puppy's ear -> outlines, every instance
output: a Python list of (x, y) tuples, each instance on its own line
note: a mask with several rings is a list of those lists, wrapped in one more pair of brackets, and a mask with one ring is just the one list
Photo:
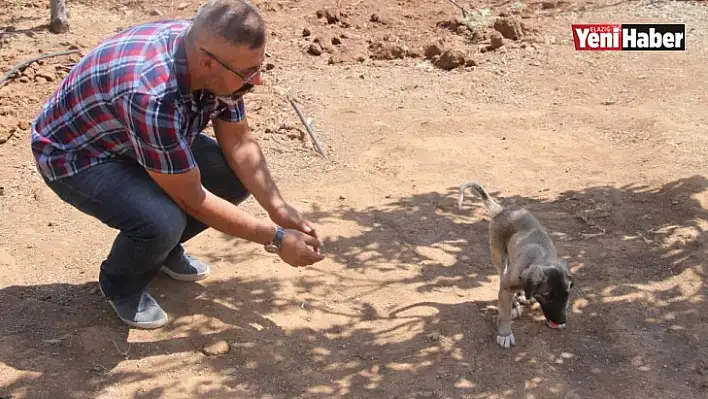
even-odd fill
[(524, 283), (524, 288), (525, 294), (527, 298), (532, 298), (534, 294), (539, 290), (540, 286), (546, 282), (547, 278), (545, 271), (543, 266), (536, 264), (532, 264), (521, 273), (521, 278)]

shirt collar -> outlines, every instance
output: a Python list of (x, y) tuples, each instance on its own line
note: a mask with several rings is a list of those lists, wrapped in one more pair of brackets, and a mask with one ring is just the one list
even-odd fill
[(174, 57), (175, 72), (178, 88), (183, 101), (188, 102), (192, 101), (192, 94), (190, 91), (190, 78), (187, 61), (186, 46), (186, 34), (189, 29), (185, 29), (175, 38)]

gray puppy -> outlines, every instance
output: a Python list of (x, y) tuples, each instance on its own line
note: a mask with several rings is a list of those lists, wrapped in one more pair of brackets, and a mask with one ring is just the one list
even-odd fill
[(537, 219), (527, 210), (506, 208), (490, 197), (486, 190), (476, 181), (470, 181), (460, 185), (458, 206), (461, 210), (465, 191), (470, 188), (482, 199), (490, 215), (489, 234), (489, 242), (492, 262), (500, 274), (500, 284), (498, 296), (499, 315), (497, 321), (498, 328), (497, 343), (505, 349), (516, 343), (511, 329), (511, 320), (521, 315), (521, 307), (516, 294), (538, 302), (546, 319), (548, 326), (555, 329), (564, 328), (566, 323), (570, 289), (574, 286), (567, 262), (559, 258), (555, 247), (549, 235)]

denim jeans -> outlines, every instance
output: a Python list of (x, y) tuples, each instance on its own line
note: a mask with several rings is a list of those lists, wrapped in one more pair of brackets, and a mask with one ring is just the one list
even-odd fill
[[(93, 166), (73, 176), (51, 182), (45, 180), (50, 188), (63, 200), (84, 213), (96, 218), (108, 226), (120, 230), (107, 257), (100, 265), (99, 283), (107, 299), (117, 299), (142, 291), (158, 273), (166, 260), (183, 255), (184, 248), (180, 245), (203, 231), (208, 227), (184, 212), (152, 179), (142, 167), (132, 159), (118, 158), (111, 161)], [(237, 205), (249, 197), (249, 193), (228, 165), (217, 142), (212, 138), (200, 133), (191, 148), (199, 168), (203, 186), (212, 193)]]

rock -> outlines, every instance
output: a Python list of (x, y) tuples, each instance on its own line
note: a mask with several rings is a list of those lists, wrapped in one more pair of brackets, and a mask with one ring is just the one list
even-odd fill
[(334, 45), (340, 45), (342, 43), (340, 38), (335, 36), (336, 37), (332, 37), (331, 42)]
[(328, 64), (330, 65), (339, 64), (344, 62), (344, 60), (342, 56), (338, 54), (332, 54), (328, 60)]
[(466, 29), (466, 27), (461, 21), (454, 19), (456, 20), (446, 20), (437, 22), (436, 25), (437, 27), (449, 30), (449, 31), (457, 33), (459, 28), (462, 27)]
[(43, 68), (36, 72), (35, 77), (35, 78), (40, 77), (44, 78), (47, 82), (52, 82), (56, 80), (56, 76), (55, 71), (47, 69), (48, 68)]
[(328, 24), (335, 24), (341, 21), (344, 16), (341, 12), (335, 11), (331, 11), (327, 9), (321, 9), (316, 12), (317, 18), (325, 18)]
[(401, 46), (394, 43), (378, 41), (379, 42), (374, 42), (369, 45), (369, 50), (373, 59), (382, 60), (404, 59), (408, 51)]
[(551, 9), (556, 8), (559, 4), (560, 2), (556, 0), (551, 0), (553, 1), (544, 1), (543, 0), (541, 9)]
[(440, 55), (439, 59), (435, 63), (434, 65), (439, 68), (445, 70), (451, 70), (461, 66), (465, 65), (466, 61), (465, 53), (461, 50), (457, 49), (448, 49)]
[(224, 340), (219, 340), (203, 347), (202, 351), (205, 355), (210, 356), (214, 356), (223, 355), (229, 352), (230, 348), (228, 343)]
[(319, 37), (317, 37), (313, 39), (313, 43), (317, 44), (321, 48), (322, 52), (333, 53), (334, 49), (332, 46), (332, 39), (326, 39)]
[(307, 27), (303, 29), (302, 34), (303, 37), (309, 37), (311, 34), (311, 32)]
[(312, 55), (316, 56), (320, 56), (322, 54), (322, 50), (321, 46), (317, 43), (311, 43), (309, 47), (308, 48), (307, 52)]
[(381, 21), (380, 17), (376, 14), (372, 14), (370, 18), (370, 21), (373, 22), (379, 22)]
[(512, 17), (500, 17), (495, 21), (494, 25), (494, 29), (502, 34), (503, 37), (508, 39), (515, 40), (520, 40), (523, 36), (523, 32), (521, 24), (518, 20)]
[(494, 50), (503, 46), (504, 42), (504, 38), (500, 32), (495, 30), (496, 31), (492, 32), (490, 36), (491, 42), (488, 48), (490, 50)]
[(161, 16), (163, 15), (162, 12), (156, 9), (152, 9), (149, 13), (149, 15), (154, 16)]
[(177, 7), (178, 10), (183, 10), (187, 8), (190, 4), (185, 2), (180, 4)]
[(443, 50), (442, 49), (442, 45), (438, 43), (433, 43), (426, 45), (423, 50), (425, 58), (430, 59), (437, 55), (438, 55), (442, 54)]

